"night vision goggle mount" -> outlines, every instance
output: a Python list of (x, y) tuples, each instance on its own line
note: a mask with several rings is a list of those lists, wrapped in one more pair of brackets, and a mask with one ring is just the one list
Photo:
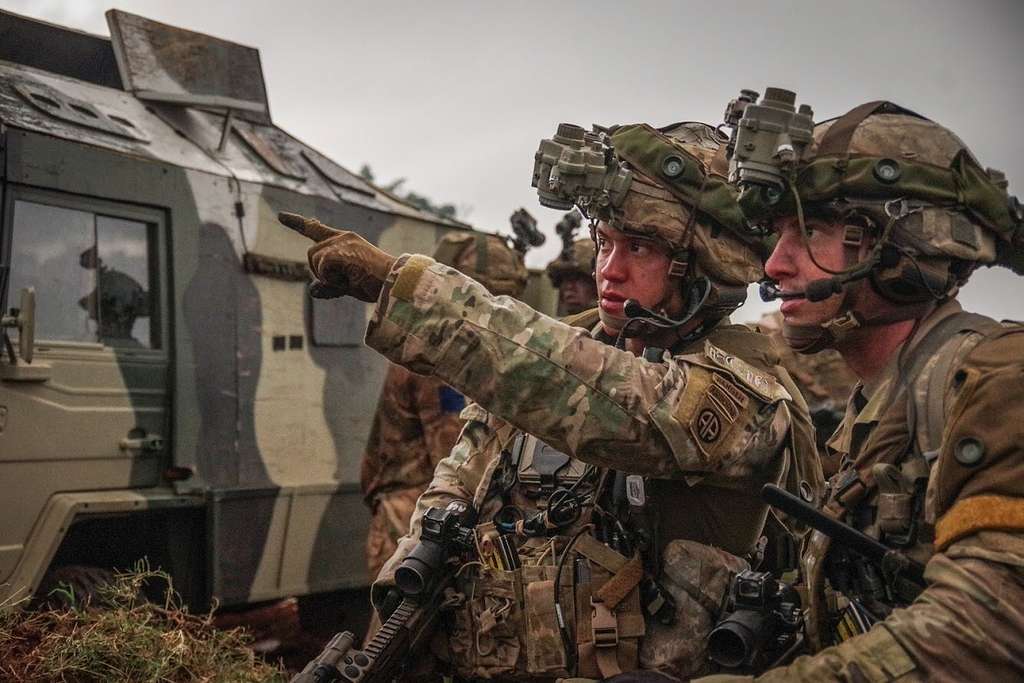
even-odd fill
[(748, 218), (764, 212), (759, 209), (777, 204), (787, 190), (799, 162), (813, 137), (813, 111), (809, 105), (795, 106), (796, 94), (792, 91), (768, 87), (759, 102), (757, 91), (742, 90), (740, 96), (728, 104), (724, 115), (725, 125), (733, 130), (727, 149), (730, 182), (735, 183), (740, 192), (738, 200)]
[(543, 139), (535, 156), (532, 184), (538, 191), (540, 203), (546, 207), (567, 211), (577, 205), (587, 218), (595, 219), (608, 208), (621, 205), (632, 181), (632, 173), (617, 161), (606, 132), (597, 128), (589, 132), (571, 123), (561, 123), (552, 139)]
[[(960, 151), (948, 167), (913, 160), (868, 155), (851, 151), (851, 140), (862, 121), (875, 114), (901, 114), (922, 119), (919, 115), (888, 102), (868, 102), (839, 117), (820, 139), (812, 157), (808, 152), (813, 138), (812, 109), (806, 105), (795, 108), (795, 93), (771, 87), (759, 102), (757, 92), (745, 90), (726, 107), (725, 123), (735, 131), (727, 148), (730, 164), (730, 179), (739, 189), (738, 204), (749, 223), (766, 225), (775, 215), (797, 216), (807, 237), (803, 222), (805, 205), (873, 206), (878, 232), (869, 256), (841, 271), (830, 271), (835, 277), (815, 284), (814, 292), (792, 293), (792, 297), (824, 298), (840, 291), (846, 283), (870, 276), (875, 287), (887, 297), (900, 302), (935, 299), (955, 285), (958, 278), (947, 267), (925, 277), (924, 251), (897, 246), (899, 231), (894, 229), (906, 217), (922, 209), (936, 208), (963, 214), (998, 237), (996, 262), (1024, 275), (1024, 213), (1018, 200), (1007, 193), (1005, 178), (997, 171), (982, 169), (966, 149)], [(965, 233), (971, 230), (966, 224), (954, 228), (952, 240), (969, 245), (978, 241)], [(892, 213), (889, 207), (896, 199), (903, 205), (920, 208)], [(926, 232), (917, 236), (918, 241), (932, 239)], [(901, 229), (918, 232), (910, 222)]]
[(552, 138), (542, 140), (535, 156), (532, 184), (537, 189), (541, 205), (566, 211), (576, 205), (589, 220), (609, 219), (615, 209), (622, 206), (637, 174), (650, 178), (692, 211), (695, 217), (700, 213), (752, 247), (760, 244), (759, 235), (750, 230), (736, 202), (735, 190), (724, 177), (708, 173), (700, 160), (681, 147), (681, 142), (665, 132), (642, 123), (604, 128), (596, 125), (590, 132), (574, 124), (562, 123)]

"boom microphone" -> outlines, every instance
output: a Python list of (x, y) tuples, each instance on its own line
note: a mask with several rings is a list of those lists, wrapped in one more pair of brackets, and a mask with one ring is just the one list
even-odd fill
[(767, 302), (775, 300), (782, 300), (805, 299), (811, 302), (821, 301), (841, 292), (844, 285), (851, 280), (860, 278), (836, 277), (816, 280), (809, 282), (803, 291), (783, 292), (774, 281), (762, 280), (759, 284), (759, 294), (762, 301)]
[(822, 301), (842, 292), (845, 285), (869, 276), (872, 270), (879, 261), (875, 259), (868, 259), (850, 271), (827, 278), (815, 280), (808, 283), (803, 291), (783, 292), (775, 281), (767, 277), (759, 282), (759, 294), (762, 301), (769, 302), (777, 299), (788, 300), (803, 298), (810, 302)]
[(690, 321), (699, 310), (707, 301), (711, 292), (711, 284), (704, 277), (694, 282), (687, 299), (687, 306), (679, 319), (673, 319), (645, 307), (633, 299), (627, 299), (623, 305), (623, 313), (630, 321), (638, 319), (660, 328), (670, 328), (679, 327)]

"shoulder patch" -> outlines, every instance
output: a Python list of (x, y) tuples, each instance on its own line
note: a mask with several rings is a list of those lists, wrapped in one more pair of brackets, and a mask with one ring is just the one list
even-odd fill
[(700, 469), (715, 470), (735, 453), (744, 439), (760, 404), (728, 374), (709, 365), (693, 364), (688, 366), (685, 390), (678, 396), (674, 411), (675, 421), (686, 430), (700, 460)]
[(438, 389), (439, 395), (439, 401), (442, 412), (447, 413), (460, 413), (466, 406), (465, 397), (460, 393), (447, 385), (443, 385)]
[(705, 341), (704, 354), (713, 365), (727, 372), (749, 390), (765, 402), (772, 403), (783, 400), (790, 400), (792, 397), (782, 384), (771, 374), (755, 367), (742, 359), (715, 346), (709, 341)]

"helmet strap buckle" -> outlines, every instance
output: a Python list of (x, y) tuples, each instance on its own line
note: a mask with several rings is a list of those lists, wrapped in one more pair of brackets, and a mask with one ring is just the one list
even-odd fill
[(821, 325), (832, 337), (835, 340), (841, 339), (851, 331), (860, 327), (862, 323), (853, 311), (847, 311), (841, 315), (826, 322)]
[(683, 278), (686, 276), (689, 269), (689, 254), (683, 254), (673, 258), (669, 266), (668, 277)]
[(858, 250), (864, 244), (865, 230), (863, 226), (851, 225), (848, 224), (844, 226), (843, 245)]

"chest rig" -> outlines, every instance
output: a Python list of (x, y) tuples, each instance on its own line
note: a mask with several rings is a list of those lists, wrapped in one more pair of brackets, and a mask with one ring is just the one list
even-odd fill
[(614, 475), (574, 459), (529, 434), (517, 432), (508, 437), (490, 479), (486, 497), (489, 511), (475, 529), (478, 560), (460, 570), (459, 589), (467, 599), (455, 612), (449, 630), (449, 657), (455, 673), (468, 679), (547, 680), (576, 674), (600, 679), (638, 668), (640, 640), (646, 630), (640, 592), (646, 574), (639, 553), (627, 542), (625, 528), (603, 521), (610, 501), (608, 493)]
[[(854, 423), (850, 428), (848, 448), (839, 471), (829, 482), (825, 512), (924, 565), (934, 555), (934, 522), (925, 515), (930, 471), (939, 454), (946, 413), (945, 394), (951, 368), (988, 334), (1003, 328), (1000, 324), (983, 316), (957, 311), (942, 319), (909, 351), (896, 378), (890, 383), (877, 421)], [(889, 614), (893, 608), (910, 604), (919, 593), (921, 588), (884, 573), (881, 568), (853, 552), (832, 546), (826, 538), (817, 533), (810, 537), (805, 554), (812, 561), (804, 564), (809, 587), (808, 637), (818, 648), (862, 633)], [(860, 412), (865, 406), (862, 397), (854, 396), (854, 407)], [(823, 588), (826, 575), (833, 590), (826, 599)]]

